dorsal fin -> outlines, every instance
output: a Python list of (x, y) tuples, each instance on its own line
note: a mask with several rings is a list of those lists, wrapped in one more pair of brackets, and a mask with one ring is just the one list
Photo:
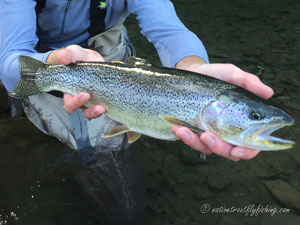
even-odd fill
[(132, 56), (130, 57), (128, 57), (127, 64), (134, 66), (152, 66), (152, 64), (146, 60), (144, 59)]

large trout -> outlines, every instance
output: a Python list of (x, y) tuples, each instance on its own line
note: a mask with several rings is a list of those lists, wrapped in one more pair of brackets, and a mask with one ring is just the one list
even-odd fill
[(120, 62), (79, 62), (68, 65), (49, 65), (26, 56), (19, 56), (21, 77), (18, 82), (12, 96), (19, 97), (33, 95), (54, 90), (70, 93), (74, 95), (84, 91), (92, 95), (86, 106), (101, 104), (105, 106), (108, 116), (122, 124), (112, 129), (105, 137), (109, 137), (124, 133), (128, 134), (130, 143), (136, 140), (143, 134), (159, 139), (170, 140), (175, 140), (176, 137), (171, 130), (173, 124), (187, 127), (195, 132), (211, 131), (225, 141), (235, 145), (262, 150), (275, 150), (292, 148), (294, 142), (271, 136), (272, 132), (286, 126), (293, 125), (294, 119), (282, 110), (271, 105), (267, 102), (236, 86), (214, 78), (196, 73), (175, 69), (154, 66), (142, 59), (131, 57), (127, 65)]

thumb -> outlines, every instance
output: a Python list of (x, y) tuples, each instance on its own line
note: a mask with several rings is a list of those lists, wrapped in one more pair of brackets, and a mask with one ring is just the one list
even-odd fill
[(62, 48), (54, 51), (48, 56), (47, 63), (50, 64), (54, 65), (61, 64), (68, 64), (72, 63), (72, 60), (73, 56), (72, 51), (66, 48)]
[(104, 61), (103, 57), (97, 52), (93, 50), (83, 48), (77, 45), (70, 45), (68, 47), (56, 50), (52, 52), (49, 56), (47, 60), (47, 63), (52, 64), (67, 64), (74, 63), (77, 61)]
[(68, 64), (72, 62), (74, 63), (77, 61), (104, 61), (103, 57), (97, 52), (93, 50), (84, 48), (78, 45), (70, 45), (58, 52), (58, 59), (61, 63), (66, 64)]

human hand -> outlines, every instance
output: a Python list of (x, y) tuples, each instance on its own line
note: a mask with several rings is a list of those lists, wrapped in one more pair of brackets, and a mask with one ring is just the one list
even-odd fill
[[(48, 58), (47, 61), (48, 64), (63, 64), (68, 65), (66, 64), (74, 63), (77, 61), (104, 61), (103, 57), (97, 52), (89, 49), (85, 49), (77, 45), (70, 45), (68, 47), (56, 50), (51, 53)], [(77, 95), (73, 96), (67, 93), (64, 93), (64, 107), (67, 112), (70, 113), (74, 112), (77, 109), (84, 106), (87, 102), (91, 96), (86, 92), (82, 92)], [(94, 105), (96, 106), (85, 108), (83, 110), (84, 116), (89, 119), (92, 119), (98, 117), (103, 114), (105, 110), (104, 106), (100, 105)]]
[[(187, 70), (211, 76), (216, 78), (236, 85), (246, 89), (251, 92), (263, 98), (270, 98), (274, 93), (272, 89), (261, 82), (257, 76), (246, 72), (231, 64), (206, 64), (201, 58), (194, 56), (183, 58), (176, 66), (175, 68)], [(229, 159), (236, 161), (242, 159), (246, 159), (246, 160), (254, 158), (260, 151), (232, 145), (222, 140), (211, 132), (205, 132), (200, 137), (188, 129), (184, 127), (173, 126), (172, 131), (173, 129), (174, 134), (186, 144), (197, 150), (202, 152), (205, 154), (210, 154), (214, 153)]]

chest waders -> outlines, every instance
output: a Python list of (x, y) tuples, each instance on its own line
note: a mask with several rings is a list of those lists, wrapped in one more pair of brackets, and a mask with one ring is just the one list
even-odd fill
[[(123, 135), (107, 139), (103, 138), (104, 134), (117, 124), (105, 115), (90, 121), (84, 118), (81, 108), (69, 115), (63, 108), (62, 99), (62, 92), (53, 91), (52, 92), (29, 97), (24, 100), (24, 110), (28, 118), (42, 131), (47, 134), (55, 137), (71, 148), (79, 151), (82, 161), (87, 164), (95, 162), (94, 151), (117, 150), (121, 146), (125, 145), (126, 139)], [(127, 38), (127, 33), (122, 21), (110, 29), (105, 31), (105, 24), (106, 8), (99, 8), (99, 0), (91, 0), (90, 5), (90, 22), (89, 33), (91, 38), (84, 43), (80, 43), (81, 46), (98, 51), (103, 57), (105, 61), (114, 61), (112, 60), (126, 61), (127, 57), (135, 54), (134, 50)], [(52, 50), (40, 40), (35, 49), (39, 52), (43, 53)], [(37, 0), (36, 10), (37, 14), (41, 14), (45, 5), (46, 0)], [(77, 2), (68, 0), (68, 9)], [(106, 1), (101, 1), (102, 4)]]
[[(64, 110), (63, 106), (62, 93), (53, 92), (55, 93), (45, 93), (28, 97), (23, 100), (23, 109), (27, 116), (42, 132), (55, 137), (72, 149), (77, 149), (84, 164), (75, 166), (74, 171), (76, 179), (93, 206), (92, 213), (99, 222), (99, 224), (112, 225), (122, 224), (123, 225), (133, 225), (142, 224), (143, 216), (146, 202), (143, 178), (137, 161), (135, 149), (125, 150), (128, 148), (127, 137), (123, 135), (105, 139), (103, 135), (112, 129), (117, 123), (104, 114), (98, 118), (92, 120), (88, 120), (84, 117), (81, 108), (70, 115)], [(105, 61), (110, 61), (114, 60), (126, 62), (127, 57), (135, 54), (134, 50), (129, 41), (126, 30), (122, 23), (116, 25), (109, 30), (105, 30), (105, 24), (104, 19), (106, 14), (105, 9), (99, 8), (99, 1), (91, 0), (90, 17), (90, 29), (89, 27), (90, 38), (84, 43), (79, 44), (84, 47), (88, 47), (97, 51), (102, 55)], [(47, 5), (44, 0), (37, 0), (36, 12), (42, 16), (43, 10)], [(40, 41), (36, 47), (36, 51), (45, 52), (51, 50)], [(66, 0), (72, 6), (77, 1)]]

